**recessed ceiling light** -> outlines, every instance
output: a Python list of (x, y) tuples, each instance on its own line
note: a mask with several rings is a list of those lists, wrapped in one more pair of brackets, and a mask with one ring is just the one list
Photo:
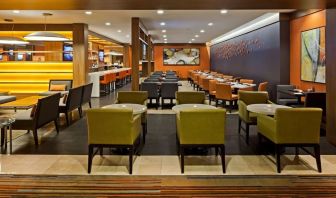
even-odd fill
[(206, 31), (202, 29), (202, 30), (199, 31), (202, 33), (204, 33)]
[(110, 22), (106, 22), (105, 24), (106, 26), (110, 26), (112, 24)]
[(162, 33), (166, 33), (166, 32), (165, 28), (163, 31), (162, 29)]
[(229, 11), (224, 9), (220, 11), (221, 14), (225, 14)]
[(166, 36), (168, 35), (163, 35), (164, 38), (168, 37)]
[(198, 36), (200, 35), (195, 35), (196, 38), (200, 37)]
[(90, 15), (92, 14), (92, 11), (86, 11), (85, 14)]
[(213, 23), (211, 22), (207, 24), (209, 25), (207, 26), (213, 26)]
[(119, 33), (121, 33), (123, 31), (119, 29), (119, 30), (116, 31)]
[(129, 36), (131, 35), (126, 35), (127, 38), (131, 37)]
[(191, 39), (193, 41), (196, 39), (193, 39), (195, 38)]
[(188, 43), (192, 43), (190, 40)]
[(163, 39), (166, 41), (167, 41), (167, 38)]
[(163, 42), (166, 43), (167, 43), (167, 41)]
[(161, 22), (160, 24), (161, 26), (165, 26), (166, 25), (165, 22)]
[(157, 10), (157, 14), (164, 14), (164, 10)]
[(13, 10), (13, 13), (17, 14), (21, 12), (18, 10)]

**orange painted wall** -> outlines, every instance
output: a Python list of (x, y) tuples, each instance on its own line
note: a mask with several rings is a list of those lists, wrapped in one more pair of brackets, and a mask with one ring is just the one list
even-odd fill
[[(210, 70), (210, 58), (209, 49), (207, 46), (203, 45), (198, 46), (185, 44), (186, 45), (180, 45), (174, 46), (176, 45), (172, 45), (158, 46), (160, 45), (154, 46), (154, 53), (155, 71), (165, 71), (170, 70), (177, 71), (180, 76), (180, 78), (187, 78), (188, 72), (190, 70)], [(163, 49), (166, 48), (200, 48), (200, 65), (198, 66), (164, 66), (163, 63)]]
[(304, 31), (324, 26), (326, 26), (326, 10), (318, 12), (296, 19), (292, 20), (290, 23), (290, 83), (304, 90), (308, 89), (314, 86), (316, 91), (326, 91), (326, 84), (308, 82), (304, 81), (301, 81), (301, 64), (300, 60), (301, 54), (301, 32)]

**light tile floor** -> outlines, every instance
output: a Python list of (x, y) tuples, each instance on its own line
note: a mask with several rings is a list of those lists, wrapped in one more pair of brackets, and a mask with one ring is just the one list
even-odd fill
[[(83, 155), (0, 155), (0, 174), (31, 174), (64, 175), (87, 175), (87, 156)], [(226, 175), (277, 175), (274, 157), (261, 155), (255, 156), (230, 155), (226, 157)], [(317, 173), (315, 159), (308, 155), (300, 155), (298, 159), (295, 156), (285, 155), (281, 157), (282, 163), (282, 175), (328, 175), (336, 173), (336, 156), (332, 155), (326, 155), (322, 156), (322, 173)], [(134, 158), (133, 171), (133, 175), (181, 175), (180, 170), (179, 160), (178, 156), (137, 156)], [(221, 161), (219, 156), (210, 155), (208, 156), (187, 156), (185, 159), (185, 175), (222, 175)], [(92, 175), (128, 175), (128, 156), (111, 156), (107, 155), (103, 156), (96, 155), (93, 161)]]

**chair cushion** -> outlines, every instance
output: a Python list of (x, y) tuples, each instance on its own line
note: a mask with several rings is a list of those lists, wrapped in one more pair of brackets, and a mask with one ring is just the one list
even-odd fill
[(21, 111), (15, 114), (15, 121), (13, 125), (13, 129), (23, 130), (32, 129), (33, 127), (33, 118), (30, 116), (31, 114), (32, 109), (27, 110)]
[(16, 99), (16, 97), (14, 96), (0, 96), (0, 104), (6, 103), (9, 102), (17, 100)]
[(30, 120), (34, 119), (30, 116), (33, 109), (33, 108), (30, 109), (22, 111), (19, 111), (19, 112), (15, 114), (15, 118), (16, 122), (18, 120)]
[(51, 84), (50, 87), (49, 91), (65, 91), (66, 89), (66, 85), (64, 84)]

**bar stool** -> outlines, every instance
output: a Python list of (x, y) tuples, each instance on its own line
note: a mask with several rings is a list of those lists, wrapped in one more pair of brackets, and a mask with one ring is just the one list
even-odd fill
[(116, 74), (117, 73), (110, 73), (109, 77), (110, 85), (110, 90), (112, 93), (115, 89), (116, 77), (117, 79)]
[(100, 85), (103, 85), (104, 87), (104, 93), (107, 94), (109, 93), (109, 87), (110, 83), (109, 78), (109, 74), (104, 74), (101, 80), (100, 81)]

